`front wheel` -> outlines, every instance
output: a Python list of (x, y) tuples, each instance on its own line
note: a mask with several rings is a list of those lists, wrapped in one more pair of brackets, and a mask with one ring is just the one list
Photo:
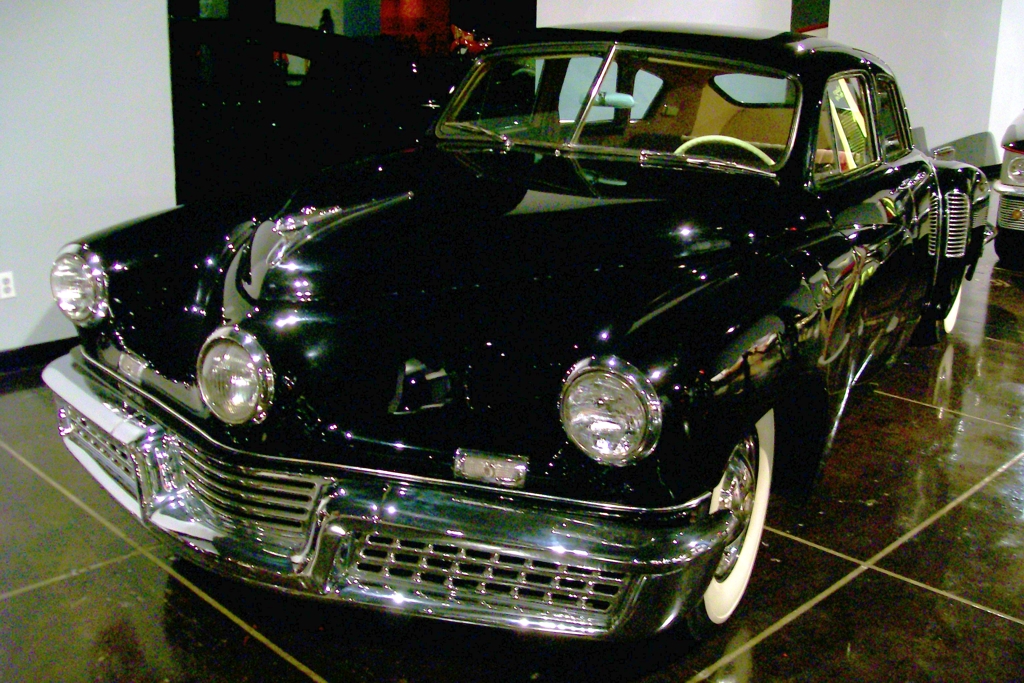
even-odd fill
[(942, 341), (947, 335), (952, 333), (955, 328), (959, 315), (965, 282), (961, 279), (957, 284), (956, 293), (950, 306), (944, 316), (940, 319), (927, 315), (921, 319), (911, 335), (910, 343), (914, 346), (927, 346), (934, 345)]
[(746, 591), (760, 544), (766, 518), (774, 461), (775, 426), (773, 410), (769, 410), (756, 424), (753, 430), (735, 445), (727, 463), (722, 479), (712, 492), (710, 513), (728, 509), (734, 515), (735, 525), (731, 530), (732, 539), (724, 551), (713, 577), (702, 598), (691, 611), (687, 619), (691, 633), (699, 639), (730, 618)]
[(943, 327), (946, 334), (952, 333), (955, 328), (959, 313), (965, 283), (961, 282), (956, 295), (955, 299), (943, 321)]

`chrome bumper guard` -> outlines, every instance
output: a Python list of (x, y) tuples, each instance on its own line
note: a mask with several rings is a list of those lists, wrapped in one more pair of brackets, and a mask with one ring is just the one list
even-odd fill
[(415, 480), (387, 473), (376, 475), (343, 470), (323, 475), (303, 472), (286, 462), (274, 463), (274, 469), (240, 466), (192, 444), (148, 416), (127, 408), (115, 389), (79, 369), (69, 354), (49, 364), (42, 377), (56, 395), (60, 433), (72, 454), (108, 492), (136, 517), (171, 538), (182, 557), (230, 576), (300, 594), (474, 624), (593, 637), (646, 635), (665, 628), (699, 599), (728, 540), (729, 515), (706, 516), (706, 498), (676, 508), (655, 511), (607, 509), (591, 504), (551, 504), (502, 491)]

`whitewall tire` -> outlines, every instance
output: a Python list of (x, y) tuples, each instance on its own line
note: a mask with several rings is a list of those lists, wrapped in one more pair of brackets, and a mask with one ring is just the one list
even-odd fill
[[(690, 623), (691, 631), (698, 636), (729, 619), (742, 599), (752, 574), (766, 519), (774, 461), (775, 426), (774, 411), (770, 410), (755, 424), (756, 439), (746, 438), (734, 447), (722, 479), (712, 492), (711, 513), (726, 508), (735, 510), (745, 528), (729, 546), (701, 600), (691, 614)], [(747, 475), (753, 476), (753, 482), (744, 482)]]
[(964, 289), (964, 284), (962, 281), (954, 300), (947, 314), (943, 320), (943, 327), (946, 334), (952, 333), (955, 327), (957, 320)]

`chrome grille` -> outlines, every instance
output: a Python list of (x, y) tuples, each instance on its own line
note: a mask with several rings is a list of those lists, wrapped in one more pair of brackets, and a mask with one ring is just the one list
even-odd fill
[(933, 193), (930, 201), (928, 225), (929, 229), (928, 242), (928, 253), (931, 255), (936, 255), (937, 251), (939, 228), (940, 230), (940, 205), (939, 196)]
[(945, 249), (945, 257), (957, 258), (965, 256), (971, 220), (970, 203), (965, 193), (954, 191), (946, 195), (947, 221), (947, 231)]
[(987, 222), (987, 216), (989, 207), (988, 202), (981, 202), (973, 206), (971, 228), (973, 229), (986, 224)]
[(219, 460), (188, 445), (179, 443), (188, 488), (220, 518), (226, 527), (243, 527), (258, 531), (287, 546), (296, 547), (304, 544), (321, 486), (325, 480), (321, 478), (233, 465)]
[(115, 439), (61, 398), (55, 397), (58, 410), (59, 430), (60, 435), (67, 438), (85, 450), (128, 492), (137, 499), (138, 489), (134, 462), (131, 455), (130, 447)]
[[(998, 227), (1003, 228), (1019, 230), (1024, 230), (1024, 198), (1013, 197), (1003, 194), (1000, 198), (998, 217)], [(1017, 218), (1014, 217), (1015, 212), (1020, 212)]]
[(520, 555), (506, 550), (474, 545), (459, 539), (446, 539), (442, 541), (419, 540), (371, 532), (356, 540), (358, 551), (348, 576), (365, 584), (381, 586), (392, 590), (412, 592), (431, 599), (474, 603), (490, 606), (508, 606), (541, 612), (553, 609), (575, 611), (581, 614), (610, 614), (626, 593), (627, 577), (625, 573), (608, 571), (557, 561), (545, 561)]

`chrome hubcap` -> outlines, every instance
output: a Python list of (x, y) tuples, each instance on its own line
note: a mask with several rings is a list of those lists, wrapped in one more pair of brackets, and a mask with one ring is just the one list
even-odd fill
[(726, 466), (722, 481), (719, 486), (718, 505), (717, 509), (732, 512), (732, 521), (728, 529), (729, 542), (715, 571), (715, 578), (720, 581), (724, 580), (732, 570), (740, 554), (751, 517), (755, 500), (756, 480), (754, 469), (751, 464), (756, 456), (757, 447), (753, 437), (749, 437), (735, 447)]

